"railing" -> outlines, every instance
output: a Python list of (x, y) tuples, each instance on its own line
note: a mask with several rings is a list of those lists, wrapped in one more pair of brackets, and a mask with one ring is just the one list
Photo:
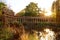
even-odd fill
[(52, 23), (56, 23), (54, 19), (52, 18), (40, 17), (17, 17), (16, 20), (21, 22), (22, 24), (23, 22), (30, 23), (35, 23), (46, 22)]

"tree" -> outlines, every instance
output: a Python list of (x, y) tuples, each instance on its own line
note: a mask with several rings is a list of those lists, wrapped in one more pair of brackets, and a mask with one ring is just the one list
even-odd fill
[(1, 28), (0, 31), (0, 40), (11, 40), (13, 38), (13, 34), (14, 35), (12, 30), (14, 30), (9, 27), (6, 28)]
[(25, 16), (37, 16), (37, 15), (39, 11), (38, 12), (38, 7), (36, 3), (31, 2), (28, 6), (26, 6), (25, 12)]
[(2, 15), (2, 9), (3, 7), (7, 7), (7, 5), (5, 3), (1, 2), (0, 3), (0, 18)]
[(52, 17), (55, 18), (56, 18), (56, 2), (54, 1), (52, 5), (51, 12), (52, 10)]
[(3, 6), (7, 6), (5, 3), (1, 2), (0, 3), (0, 8), (5, 7)]
[(2, 20), (2, 8), (6, 6), (7, 5), (2, 2), (0, 2), (0, 27), (3, 25)]
[(23, 9), (23, 10), (17, 13), (16, 16), (24, 16), (25, 12), (25, 9)]
[(38, 7), (36, 3), (32, 2), (27, 6), (25, 7), (27, 8), (25, 8), (21, 11), (16, 14), (16, 16), (38, 16), (38, 14), (40, 9)]

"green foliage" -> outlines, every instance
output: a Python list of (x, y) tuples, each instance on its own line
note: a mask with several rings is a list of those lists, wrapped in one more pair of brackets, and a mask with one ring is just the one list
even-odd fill
[(24, 13), (18, 13), (17, 16), (24, 16)]
[(11, 29), (12, 28), (7, 27), (9, 28), (4, 28), (0, 29), (0, 40), (8, 40), (12, 38), (13, 37), (13, 33)]
[(5, 5), (6, 7), (6, 4), (2, 2), (0, 2), (0, 8), (4, 7)]
[(37, 36), (33, 34), (29, 34), (29, 38), (28, 36), (29, 40), (37, 40), (39, 39), (35, 37)]
[(16, 16), (24, 16), (25, 12), (24, 13), (25, 10), (26, 9), (23, 10), (16, 14)]
[(38, 7), (36, 3), (31, 2), (28, 6), (26, 6), (25, 12), (25, 16), (37, 16), (38, 11)]
[(39, 25), (37, 26), (52, 26), (52, 23), (46, 22), (41, 22), (37, 24)]
[(0, 8), (0, 18), (2, 15), (2, 10)]
[(39, 9), (36, 3), (32, 2), (27, 6), (26, 7), (26, 8), (21, 11), (15, 15), (19, 16), (37, 16), (37, 15), (39, 11)]
[(2, 8), (7, 6), (5, 3), (1, 2), (0, 3), (0, 18), (2, 15)]
[(17, 27), (21, 26), (19, 25), (21, 24), (17, 21), (16, 20), (13, 24)]
[(2, 11), (1, 9), (0, 12), (0, 16), (2, 12)]
[(0, 21), (0, 28), (3, 24), (2, 21)]

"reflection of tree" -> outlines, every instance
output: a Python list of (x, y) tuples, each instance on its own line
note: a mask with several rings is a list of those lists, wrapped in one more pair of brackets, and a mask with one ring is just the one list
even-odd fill
[(36, 34), (32, 33), (34, 34), (29, 34), (29, 37), (28, 35), (29, 40), (38, 40), (38, 37), (37, 39)]
[(60, 34), (58, 34), (56, 38), (56, 40), (60, 40)]

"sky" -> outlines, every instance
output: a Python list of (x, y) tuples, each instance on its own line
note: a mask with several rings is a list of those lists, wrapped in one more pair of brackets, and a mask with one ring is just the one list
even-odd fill
[[(50, 11), (51, 9), (52, 4), (54, 0), (2, 0), (3, 1), (7, 4), (9, 8), (10, 8), (16, 13), (17, 13), (26, 7), (30, 2), (34, 2), (37, 3), (39, 8), (44, 9), (47, 11)], [(1, 1), (1, 0), (0, 0), (0, 1)]]

